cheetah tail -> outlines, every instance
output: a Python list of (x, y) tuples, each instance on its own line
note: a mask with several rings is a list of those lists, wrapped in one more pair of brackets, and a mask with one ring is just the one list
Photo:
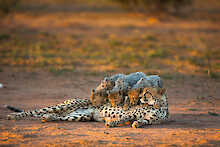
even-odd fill
[(12, 111), (17, 112), (22, 112), (24, 111), (20, 109), (12, 106), (6, 105), (4, 105), (4, 107)]

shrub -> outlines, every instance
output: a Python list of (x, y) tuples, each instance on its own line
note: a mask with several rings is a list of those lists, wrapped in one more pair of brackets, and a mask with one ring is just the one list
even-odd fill
[(182, 8), (191, 4), (192, 4), (192, 0), (111, 0), (121, 4), (124, 7), (138, 11), (142, 10), (146, 11), (147, 10), (152, 10), (168, 12), (173, 11), (173, 12), (177, 12)]
[(20, 0), (0, 0), (0, 13), (8, 14), (10, 11), (16, 7)]

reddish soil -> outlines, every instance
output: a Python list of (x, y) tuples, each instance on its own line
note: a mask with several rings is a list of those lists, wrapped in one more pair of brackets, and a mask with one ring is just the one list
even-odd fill
[[(206, 0), (194, 0), (204, 5), (199, 5), (192, 10), (193, 13), (182, 17), (164, 16), (159, 17), (119, 10), (114, 7), (90, 6), (85, 7), (67, 4), (52, 5), (56, 0), (23, 0), (23, 5), (17, 13), (12, 13), (5, 17), (0, 19), (0, 83), (4, 84), (5, 88), (0, 88), (0, 146), (109, 146), (213, 146), (220, 146), (220, 83), (219, 75), (220, 69), (220, 54), (219, 49), (220, 25), (220, 4), (218, 0), (210, 0), (208, 4)], [(88, 98), (90, 94), (90, 89), (96, 87), (105, 74), (96, 73), (109, 72), (134, 72), (141, 71), (148, 73), (158, 73), (163, 77), (169, 100), (170, 119), (165, 123), (158, 125), (153, 125), (138, 129), (134, 129), (129, 126), (125, 126), (114, 128), (105, 128), (104, 123), (98, 122), (53, 122), (43, 123), (39, 120), (22, 120), (16, 121), (6, 120), (6, 116), (12, 112), (4, 108), (4, 104), (11, 105), (26, 110), (39, 108), (54, 105), (72, 97)], [(45, 6), (43, 2), (49, 2)], [(208, 77), (206, 71), (210, 72)]]
[(0, 80), (6, 87), (0, 89), (0, 146), (61, 146), (220, 146), (220, 101), (219, 97), (220, 93), (219, 89), (220, 85), (219, 80), (202, 77), (192, 77), (188, 76), (180, 77), (176, 77), (171, 80), (164, 79), (164, 83), (168, 90), (169, 105), (171, 116), (168, 122), (158, 125), (153, 125), (142, 128), (136, 129), (126, 126), (115, 128), (105, 128), (104, 123), (98, 122), (54, 122), (42, 123), (38, 120), (20, 120), (18, 121), (6, 120), (6, 115), (11, 112), (3, 107), (4, 104), (15, 106), (26, 110), (31, 109), (39, 108), (55, 104), (61, 102), (69, 97), (73, 97), (88, 98), (90, 93), (90, 89), (97, 86), (98, 82), (105, 76), (101, 75), (87, 75), (83, 73), (77, 72), (69, 74), (67, 73), (63, 76), (54, 76), (53, 74), (45, 72), (14, 72), (5, 69), (0, 74)]

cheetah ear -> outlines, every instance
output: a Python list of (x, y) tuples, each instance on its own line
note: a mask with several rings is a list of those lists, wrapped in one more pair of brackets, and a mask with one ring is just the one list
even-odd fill
[(105, 77), (103, 81), (107, 82), (108, 80), (109, 82), (109, 78), (107, 77)]

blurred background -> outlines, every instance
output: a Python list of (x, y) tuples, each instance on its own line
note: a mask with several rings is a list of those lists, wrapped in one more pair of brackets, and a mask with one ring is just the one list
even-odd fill
[[(56, 144), (60, 146), (167, 146), (220, 146), (220, 90), (220, 0), (0, 0), (0, 112), (0, 146), (11, 146), (15, 145), (26, 146), (48, 146)], [(117, 73), (129, 73), (141, 71), (147, 74), (159, 74), (162, 78), (167, 92), (171, 117), (169, 122), (136, 130), (124, 127), (117, 129), (106, 129), (102, 123), (95, 122), (87, 123), (64, 123), (58, 122), (41, 124), (37, 121), (8, 121), (4, 118), (11, 112), (5, 109), (4, 104), (15, 106), (24, 110), (33, 109), (54, 105), (72, 97), (89, 98), (91, 88), (95, 88), (104, 77)]]
[(216, 0), (109, 0), (0, 0), (0, 71), (9, 68), (13, 70), (36, 71), (48, 71), (58, 75), (68, 72), (85, 72), (89, 74), (122, 72), (126, 73), (138, 71), (142, 71), (151, 74), (159, 74), (166, 78), (172, 78), (173, 74), (178, 75), (201, 75), (208, 76), (212, 78), (218, 78), (220, 69), (220, 1)]

